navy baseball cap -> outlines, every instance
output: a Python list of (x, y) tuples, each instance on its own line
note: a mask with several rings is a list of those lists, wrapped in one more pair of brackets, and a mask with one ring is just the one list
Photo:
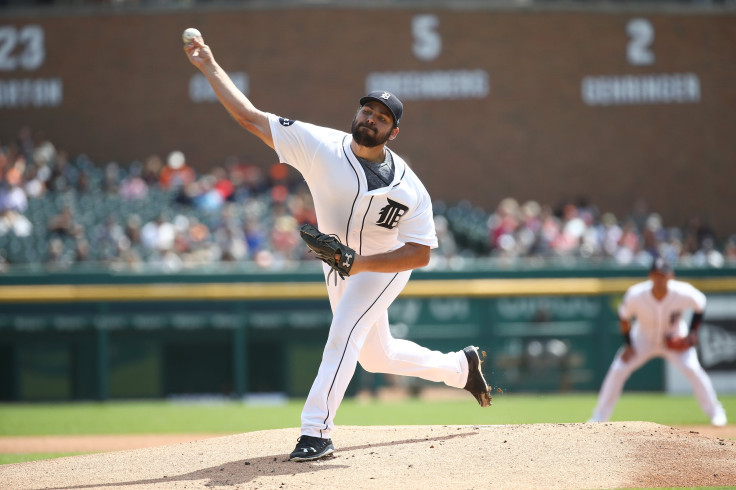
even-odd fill
[(397, 96), (387, 91), (373, 91), (368, 94), (359, 100), (361, 107), (369, 101), (376, 101), (381, 103), (387, 107), (391, 113), (394, 119), (394, 125), (398, 126), (400, 120), (403, 114), (403, 105)]
[(667, 262), (664, 258), (658, 257), (654, 259), (650, 268), (650, 273), (659, 273), (667, 275), (673, 273), (673, 268), (671, 264)]

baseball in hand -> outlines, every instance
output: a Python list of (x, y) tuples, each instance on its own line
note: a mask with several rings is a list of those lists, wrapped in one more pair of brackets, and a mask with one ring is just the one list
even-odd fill
[(189, 27), (191, 28), (188, 28), (183, 32), (182, 37), (184, 43), (190, 43), (194, 37), (201, 36), (201, 35), (200, 31), (198, 29)]

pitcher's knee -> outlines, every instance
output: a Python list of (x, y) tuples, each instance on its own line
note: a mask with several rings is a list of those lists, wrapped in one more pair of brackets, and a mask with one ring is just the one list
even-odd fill
[(362, 368), (366, 371), (370, 373), (377, 373), (381, 372), (380, 367), (379, 369), (378, 363), (376, 363), (372, 361), (367, 361), (359, 360), (359, 363)]
[(387, 356), (374, 355), (369, 355), (365, 356), (361, 356), (359, 359), (359, 362), (362, 368), (368, 372), (375, 373), (386, 373), (390, 366), (393, 361)]

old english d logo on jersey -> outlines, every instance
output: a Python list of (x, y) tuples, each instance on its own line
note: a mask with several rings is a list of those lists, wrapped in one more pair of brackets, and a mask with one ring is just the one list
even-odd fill
[(381, 209), (379, 215), (379, 220), (376, 225), (389, 229), (393, 229), (397, 224), (400, 219), (408, 209), (408, 207), (390, 199), (387, 199), (388, 204)]

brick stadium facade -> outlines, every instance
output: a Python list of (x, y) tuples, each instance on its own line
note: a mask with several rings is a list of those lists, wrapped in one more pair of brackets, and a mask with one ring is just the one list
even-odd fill
[(466, 199), (489, 210), (507, 196), (553, 204), (586, 196), (602, 210), (626, 216), (638, 198), (645, 198), (651, 209), (660, 211), (667, 225), (681, 226), (694, 215), (711, 222), (721, 238), (736, 231), (732, 208), (736, 201), (736, 69), (736, 13), (672, 12), (642, 8), (630, 11), (585, 11), (301, 8), (294, 10), (191, 10), (117, 14), (7, 15), (0, 23), (0, 142), (9, 141), (26, 124), (71, 154), (86, 153), (99, 165), (114, 160), (122, 164), (180, 148), (194, 167), (204, 172), (234, 155), (266, 165), (274, 162), (276, 154), (239, 128), (209, 95), (202, 80), (181, 51), (181, 32), (190, 25), (200, 29), (220, 60), (258, 107), (287, 117), (347, 129), (359, 97), (368, 89), (386, 85), (404, 97), (406, 107), (401, 134), (392, 147), (407, 157), (435, 198), (453, 202)]

